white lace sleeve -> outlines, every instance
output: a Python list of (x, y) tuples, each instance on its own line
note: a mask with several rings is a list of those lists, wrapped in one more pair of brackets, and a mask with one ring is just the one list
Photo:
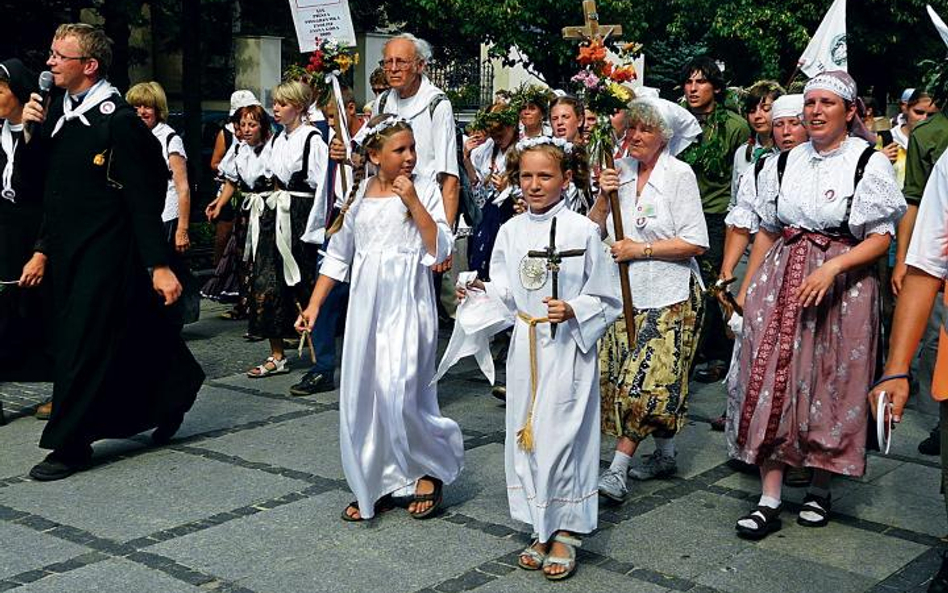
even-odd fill
[[(757, 181), (755, 177), (755, 167), (752, 166), (746, 170), (740, 178), (734, 204), (725, 220), (725, 225), (745, 229), (752, 233), (756, 233), (759, 229), (760, 219), (754, 209), (756, 197)], [(761, 172), (761, 176), (771, 162), (769, 158)]]
[(870, 234), (895, 234), (895, 226), (906, 210), (906, 202), (899, 188), (893, 167), (887, 158), (882, 154), (877, 152), (870, 158), (863, 176), (854, 193), (848, 226), (855, 237), (863, 238)]
[(240, 145), (240, 142), (234, 142), (227, 151), (218, 166), (218, 171), (224, 178), (233, 183), (238, 183), (238, 171), (236, 165), (237, 152)]
[(753, 211), (759, 222), (759, 226), (770, 232), (776, 233), (781, 231), (783, 227), (777, 216), (777, 198), (780, 191), (780, 184), (777, 173), (777, 165), (778, 157), (773, 157), (765, 166), (757, 180), (757, 189), (756, 196), (752, 197)]

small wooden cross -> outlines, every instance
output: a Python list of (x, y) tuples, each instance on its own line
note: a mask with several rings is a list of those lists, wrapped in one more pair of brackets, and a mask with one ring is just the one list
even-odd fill
[(583, 5), (585, 22), (585, 26), (570, 26), (562, 28), (562, 34), (565, 39), (582, 39), (591, 40), (608, 38), (613, 35), (618, 36), (622, 35), (622, 25), (600, 25), (595, 0), (584, 0)]

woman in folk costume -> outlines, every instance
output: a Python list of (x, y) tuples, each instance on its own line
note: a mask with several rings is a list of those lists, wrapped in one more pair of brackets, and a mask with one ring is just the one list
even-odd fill
[(830, 71), (812, 78), (805, 86), (803, 114), (810, 140), (779, 156), (775, 167), (765, 167), (760, 176), (755, 211), (760, 223), (738, 300), (745, 307), (739, 380), (728, 396), (727, 437), (730, 457), (760, 466), (763, 493), (755, 510), (737, 521), (736, 530), (740, 536), (758, 539), (780, 529), (782, 479), (786, 466), (814, 468), (814, 477), (796, 522), (804, 526), (821, 527), (829, 521), (831, 474), (861, 476), (865, 470), (867, 417), (866, 394), (874, 376), (879, 335), (879, 282), (875, 274), (875, 261), (887, 251), (896, 225), (906, 207), (890, 162), (866, 141), (870, 136), (858, 116), (856, 83), (846, 72)]
[[(534, 540), (521, 554), (518, 565), (525, 570), (542, 570), (547, 579), (558, 580), (571, 576), (576, 568), (576, 549), (581, 543), (577, 536), (596, 530), (598, 509), (597, 476), (600, 449), (598, 356), (597, 341), (617, 316), (621, 307), (614, 267), (605, 255), (596, 224), (566, 208), (564, 196), (572, 175), (574, 145), (563, 140), (539, 137), (519, 141), (513, 156), (528, 211), (501, 226), (492, 257), (490, 282), (475, 280), (459, 291), (459, 297), (476, 298), (466, 290), (480, 290), (501, 307), (514, 326), (507, 366), (505, 469), (511, 517), (532, 526)], [(563, 259), (558, 264), (546, 256)]]
[(549, 88), (536, 85), (529, 85), (525, 83), (514, 91), (510, 104), (519, 110), (519, 139), (553, 135), (552, 127), (546, 122), (552, 93)]
[(252, 260), (248, 242), (248, 222), (250, 205), (259, 199), (251, 194), (261, 195), (269, 191), (270, 185), (267, 168), (270, 151), (269, 140), (271, 136), (270, 118), (260, 104), (240, 107), (237, 112), (237, 135), (239, 139), (228, 148), (219, 165), (219, 171), (225, 182), (218, 196), (207, 206), (205, 213), (210, 221), (218, 220), (236, 197), (238, 210), (234, 218), (233, 231), (216, 269), (214, 278), (205, 285), (205, 290), (214, 283), (212, 292), (222, 297), (237, 298), (234, 311), (246, 309), (252, 273)]
[(178, 325), (183, 325), (197, 321), (200, 311), (200, 298), (198, 285), (183, 254), (190, 248), (188, 230), (190, 222), (191, 200), (187, 169), (187, 158), (182, 138), (166, 123), (169, 113), (166, 95), (160, 84), (154, 81), (139, 83), (130, 88), (126, 96), (126, 101), (135, 108), (139, 116), (162, 146), (162, 153), (169, 171), (164, 208), (161, 215), (169, 247), (171, 268), (182, 284), (183, 290), (181, 297), (173, 306), (172, 314)]
[[(627, 473), (640, 480), (670, 476), (677, 470), (674, 438), (686, 422), (689, 371), (696, 350), (697, 332), (703, 310), (700, 272), (695, 258), (708, 248), (708, 237), (697, 182), (691, 167), (675, 157), (700, 135), (700, 124), (687, 110), (667, 101), (652, 97), (633, 100), (628, 109), (631, 156), (616, 162), (616, 169), (605, 169), (600, 180), (605, 190), (618, 191), (627, 237), (616, 243), (609, 201), (606, 193), (601, 194), (589, 215), (612, 244), (611, 253), (616, 262), (629, 262), (628, 272), (635, 309), (635, 320), (620, 320), (609, 329), (601, 344), (602, 431), (617, 438), (613, 462), (600, 478), (599, 492), (613, 501), (622, 501), (627, 493)], [(657, 447), (641, 466), (629, 470), (630, 462), (640, 443), (652, 435)], [(625, 323), (632, 321), (635, 326), (635, 344), (629, 345)]]
[(340, 217), (329, 231), (332, 236), (310, 302), (297, 321), (299, 331), (311, 331), (328, 294), (337, 282), (349, 282), (350, 294), (340, 380), (340, 443), (345, 477), (357, 500), (346, 506), (341, 518), (346, 521), (363, 521), (391, 507), (391, 493), (414, 485), (414, 499), (407, 508), (412, 516), (421, 520), (438, 512), (442, 499), (442, 486), (455, 481), (463, 466), (463, 439), (457, 423), (440, 415), (436, 386), (430, 384), (435, 372), (438, 329), (431, 267), (450, 256), (452, 239), (443, 208), (441, 192), (433, 177), (413, 174), (416, 162), (415, 141), (408, 121), (385, 114), (375, 117), (360, 131), (361, 141), (378, 172), (353, 189)]
[(495, 103), (481, 118), (487, 129), (487, 137), (478, 144), (476, 138), (465, 142), (463, 164), (474, 191), (475, 199), (482, 212), (482, 218), (475, 228), (469, 252), (470, 269), (478, 271), (479, 278), (490, 279), (489, 269), (492, 249), (499, 227), (514, 214), (513, 200), (508, 189), (509, 181), (506, 175), (507, 155), (517, 138), (517, 109), (505, 103)]
[(248, 194), (245, 206), (250, 212), (249, 234), (251, 238), (253, 265), (249, 319), (249, 334), (269, 339), (271, 354), (265, 361), (247, 372), (248, 377), (259, 378), (290, 371), (284, 352), (283, 339), (296, 337), (294, 322), (303, 303), (307, 302), (316, 280), (318, 245), (323, 242), (328, 211), (325, 183), (328, 163), (328, 147), (316, 128), (303, 122), (302, 118), (312, 102), (312, 89), (300, 81), (288, 81), (277, 86), (273, 93), (274, 120), (285, 128), (268, 143), (267, 173), (272, 182), (272, 191), (262, 194)]

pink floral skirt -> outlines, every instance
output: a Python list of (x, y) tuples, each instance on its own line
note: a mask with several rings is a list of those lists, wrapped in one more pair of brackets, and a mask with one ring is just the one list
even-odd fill
[(746, 299), (739, 377), (729, 388), (727, 415), (727, 440), (730, 457), (755, 465), (771, 459), (797, 467), (810, 467), (856, 477), (864, 474), (868, 410), (866, 396), (875, 372), (879, 332), (879, 283), (872, 266), (838, 275), (819, 306), (801, 307), (792, 295), (806, 277), (826, 261), (851, 250), (854, 242), (788, 227), (774, 245), (750, 285)]

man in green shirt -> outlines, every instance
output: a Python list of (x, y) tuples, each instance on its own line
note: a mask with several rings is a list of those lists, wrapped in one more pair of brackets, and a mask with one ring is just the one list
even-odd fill
[[(682, 154), (681, 158), (692, 166), (697, 179), (709, 236), (709, 248), (699, 260), (705, 285), (710, 286), (715, 282), (722, 263), (725, 233), (725, 219), (729, 202), (734, 152), (750, 139), (750, 130), (745, 119), (725, 106), (726, 87), (720, 67), (708, 56), (700, 56), (689, 61), (681, 71), (680, 79), (689, 111), (699, 120), (703, 132), (699, 141)], [(726, 372), (733, 348), (733, 341), (728, 339), (725, 332), (725, 321), (716, 300), (709, 296), (700, 341), (698, 355), (705, 363), (705, 367), (696, 371), (695, 378), (706, 383), (720, 380)]]

